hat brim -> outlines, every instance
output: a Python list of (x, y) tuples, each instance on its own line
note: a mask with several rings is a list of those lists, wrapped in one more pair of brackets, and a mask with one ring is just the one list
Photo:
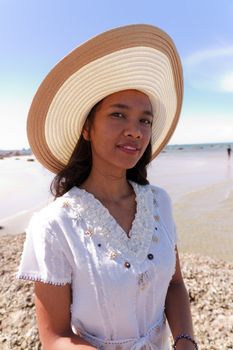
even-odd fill
[(57, 173), (67, 164), (77, 142), (88, 114), (94, 105), (105, 97), (115, 92), (130, 89), (134, 89), (144, 92), (150, 99), (155, 117), (152, 126), (152, 158), (154, 158), (168, 142), (177, 124), (181, 109), (183, 94), (183, 78), (180, 60), (174, 44), (169, 36), (158, 28), (147, 25), (131, 25), (106, 32), (88, 41), (73, 51), (57, 64), (47, 76), (40, 86), (34, 98), (29, 112), (27, 128), (29, 142), (33, 152), (39, 161), (52, 172)]

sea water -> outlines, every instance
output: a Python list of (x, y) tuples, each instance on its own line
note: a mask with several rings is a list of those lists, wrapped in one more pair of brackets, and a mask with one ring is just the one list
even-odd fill
[[(164, 150), (150, 165), (148, 169), (148, 180), (153, 184), (165, 188), (170, 195), (174, 203), (182, 199), (185, 195), (208, 189), (209, 194), (206, 199), (209, 204), (228, 198), (232, 192), (233, 166), (233, 157), (228, 158), (226, 149), (229, 144), (206, 144), (202, 145), (181, 145), (167, 146)], [(29, 162), (27, 157), (13, 157), (0, 160), (0, 218), (1, 234), (16, 234), (24, 231), (33, 213), (49, 203), (52, 199), (49, 189), (50, 184), (55, 174), (53, 174), (42, 167), (37, 161)], [(233, 150), (233, 144), (231, 146)]]
[(227, 145), (225, 144), (207, 144), (205, 145), (194, 145), (170, 146), (154, 160), (148, 170), (148, 177), (151, 183), (165, 188), (171, 196), (174, 202), (178, 200), (186, 194), (207, 188), (211, 188), (217, 184), (225, 184), (225, 190), (221, 194), (221, 199), (226, 197), (232, 190), (233, 168), (233, 157), (228, 157), (226, 149)]
[(28, 161), (28, 157), (13, 157), (11, 158), (7, 158), (0, 160), (0, 225), (1, 227), (0, 234), (12, 234), (19, 233), (24, 231), (33, 212), (39, 209), (51, 201), (51, 196), (49, 190), (49, 186), (53, 176), (52, 174), (44, 168), (36, 161)]

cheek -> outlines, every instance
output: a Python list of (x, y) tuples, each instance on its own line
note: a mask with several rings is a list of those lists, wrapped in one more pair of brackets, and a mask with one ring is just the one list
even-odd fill
[(104, 144), (108, 145), (110, 142), (113, 143), (116, 141), (120, 134), (120, 130), (119, 126), (110, 124), (108, 123), (100, 123), (102, 124), (97, 127), (94, 127), (91, 131), (91, 141), (92, 139), (93, 143), (100, 144)]
[(97, 153), (106, 154), (110, 149), (111, 151), (114, 145), (114, 140), (111, 133), (107, 130), (98, 130), (98, 132), (94, 132), (91, 136), (91, 144), (92, 152)]
[(145, 141), (145, 142), (149, 143), (150, 139), (151, 141), (152, 133), (152, 129), (150, 128), (146, 128), (142, 130), (142, 134)]
[(91, 135), (91, 140), (96, 144), (102, 144), (106, 143), (106, 144), (110, 141), (112, 141), (113, 143), (114, 137), (113, 133), (111, 129), (106, 129), (102, 128), (102, 129), (95, 132)]

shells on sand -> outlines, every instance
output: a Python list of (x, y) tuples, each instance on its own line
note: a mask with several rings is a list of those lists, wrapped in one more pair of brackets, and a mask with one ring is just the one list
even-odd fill
[[(200, 349), (205, 350), (219, 350), (232, 349), (233, 339), (233, 318), (232, 314), (233, 306), (233, 265), (222, 261), (216, 261), (212, 259), (195, 255), (180, 254), (181, 264), (186, 285), (190, 298), (194, 325), (196, 337), (198, 341)], [(18, 235), (16, 236), (4, 236), (0, 237), (1, 241), (0, 248), (1, 269), (0, 272), (1, 279), (0, 290), (0, 313), (2, 321), (0, 328), (0, 350), (20, 350), (24, 349), (37, 350), (41, 349), (36, 325), (35, 312), (33, 300), (33, 283), (21, 281), (17, 281), (15, 277), (24, 241), (25, 235)]]

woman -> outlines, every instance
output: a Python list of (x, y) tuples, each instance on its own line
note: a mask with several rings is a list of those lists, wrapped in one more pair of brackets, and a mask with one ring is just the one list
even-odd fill
[(181, 273), (176, 245), (176, 236), (169, 197), (165, 191), (148, 183), (146, 167), (167, 143), (178, 121), (182, 102), (183, 88), (182, 72), (179, 57), (169, 36), (159, 29), (149, 25), (132, 25), (108, 31), (83, 44), (63, 59), (49, 74), (43, 82), (34, 99), (29, 113), (28, 126), (28, 136), (33, 152), (43, 165), (57, 174), (51, 186), (56, 200), (34, 216), (29, 224), (18, 278), (35, 280), (35, 301), (40, 337), (44, 350), (101, 349), (111, 350), (148, 349), (169, 350), (167, 324), (168, 322), (174, 339), (173, 349), (188, 350), (198, 349), (194, 338), (188, 298)]

